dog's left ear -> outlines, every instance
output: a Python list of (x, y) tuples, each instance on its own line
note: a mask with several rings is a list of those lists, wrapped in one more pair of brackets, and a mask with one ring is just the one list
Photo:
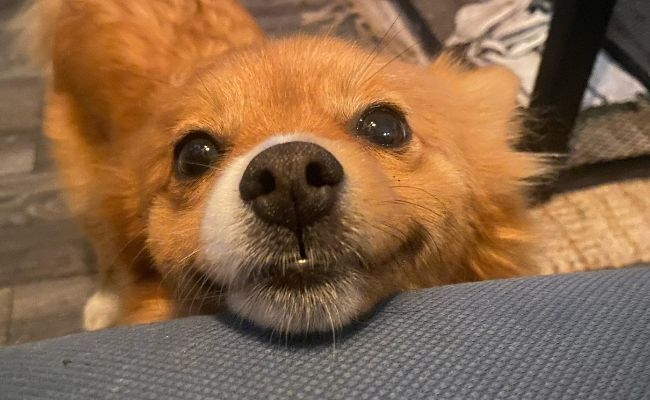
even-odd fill
[(447, 102), (446, 117), (453, 120), (453, 124), (448, 129), (454, 132), (455, 141), (474, 168), (474, 175), (480, 182), (487, 196), (502, 196), (518, 191), (522, 183), (541, 173), (539, 160), (529, 154), (517, 152), (515, 148), (523, 133), (521, 113), (517, 103), (517, 95), (520, 87), (518, 77), (507, 68), (499, 66), (491, 66), (475, 68), (467, 65), (451, 54), (443, 54), (428, 67), (428, 72), (446, 87), (445, 96), (452, 98)]
[(517, 96), (520, 86), (520, 80), (512, 71), (502, 66), (496, 65), (481, 67), (474, 67), (451, 53), (442, 53), (428, 68), (429, 73), (452, 82), (457, 92), (468, 104), (478, 111), (488, 114), (494, 120), (510, 119), (514, 116), (517, 105)]
[(466, 76), (462, 83), (466, 92), (470, 95), (475, 96), (476, 100), (482, 101), (485, 107), (489, 107), (494, 112), (498, 115), (511, 116), (517, 105), (517, 96), (520, 86), (520, 79), (510, 70), (501, 66), (490, 66), (473, 69), (465, 72)]
[(467, 256), (468, 266), (478, 278), (483, 279), (521, 275), (529, 271), (524, 255), (532, 237), (526, 210), (526, 194), (531, 183), (545, 171), (539, 156), (515, 150), (515, 145), (523, 132), (517, 102), (519, 79), (509, 70), (500, 66), (492, 66), (477, 68), (469, 67), (450, 55), (442, 55), (428, 69), (446, 89), (445, 95), (452, 98), (446, 117), (454, 120), (448, 128), (466, 160), (467, 173), (471, 175), (473, 197), (472, 202), (475, 235), (471, 250)]

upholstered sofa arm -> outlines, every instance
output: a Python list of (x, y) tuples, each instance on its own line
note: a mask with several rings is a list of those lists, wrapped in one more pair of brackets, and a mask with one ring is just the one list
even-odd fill
[(570, 275), (505, 280), (446, 286), (402, 294), (379, 306), (375, 313), (333, 337), (288, 339), (260, 331), (232, 317), (193, 317), (162, 323), (74, 335), (0, 350), (0, 399), (251, 399), (255, 398), (346, 399), (502, 398), (521, 399), (650, 399), (650, 266)]

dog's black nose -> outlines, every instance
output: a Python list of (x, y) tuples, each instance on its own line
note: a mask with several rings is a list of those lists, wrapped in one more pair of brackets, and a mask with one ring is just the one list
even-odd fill
[(289, 142), (275, 145), (259, 153), (248, 165), (240, 182), (239, 188), (241, 198), (250, 205), (259, 218), (269, 223), (285, 226), (293, 231), (297, 231), (327, 215), (332, 209), (336, 201), (344, 176), (343, 168), (334, 156), (322, 147), (309, 142)]

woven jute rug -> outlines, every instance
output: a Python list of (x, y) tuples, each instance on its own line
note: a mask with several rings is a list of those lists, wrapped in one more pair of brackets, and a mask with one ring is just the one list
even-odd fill
[[(536, 260), (543, 273), (557, 273), (627, 266), (642, 262), (650, 262), (650, 178), (609, 183), (555, 195), (549, 202), (534, 209), (534, 216), (542, 230), (540, 248)], [(310, 33), (335, 34), (356, 41), (365, 46), (375, 46), (383, 39), (382, 47), (385, 52), (395, 54), (412, 63), (425, 64), (429, 61), (414, 35), (410, 32), (408, 22), (390, 0), (282, 0), (284, 12), (263, 13), (266, 0), (244, 0), (254, 14), (267, 14), (260, 19), (261, 25), (272, 35), (301, 31)], [(571, 144), (572, 151), (568, 158), (568, 166), (587, 165), (598, 161), (611, 160), (650, 153), (650, 108), (647, 99), (639, 99), (639, 102), (587, 110), (580, 117)]]
[(608, 161), (640, 156), (650, 154), (650, 99), (640, 96), (636, 101), (593, 108), (583, 111), (577, 121), (570, 143), (571, 150), (567, 163), (571, 167), (603, 161)]
[(605, 184), (556, 196), (545, 204), (535, 209), (534, 215), (542, 230), (540, 250), (536, 260), (543, 273), (557, 273), (625, 266), (650, 261), (650, 179), (637, 179), (628, 181)]

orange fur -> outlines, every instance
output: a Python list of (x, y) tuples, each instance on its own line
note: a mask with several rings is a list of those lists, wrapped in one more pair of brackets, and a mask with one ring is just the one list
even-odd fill
[[(52, 35), (45, 51), (52, 64), (45, 117), (45, 130), (52, 143), (71, 207), (83, 224), (98, 252), (104, 287), (116, 287), (123, 299), (121, 323), (144, 322), (221, 308), (223, 288), (184, 285), (191, 264), (201, 262), (199, 228), (211, 185), (229, 163), (272, 135), (284, 132), (307, 132), (331, 143), (350, 175), (352, 207), (367, 226), (403, 232), (416, 220), (425, 228), (423, 243), (408, 263), (384, 253), (395, 239), (374, 228), (363, 248), (376, 256), (372, 261), (391, 260), (400, 268), (378, 268), (363, 286), (365, 310), (380, 299), (398, 291), (453, 282), (513, 276), (537, 272), (527, 259), (533, 234), (526, 213), (526, 188), (543, 169), (536, 157), (512, 150), (521, 133), (515, 112), (516, 78), (507, 70), (496, 67), (469, 70), (444, 54), (426, 70), (372, 54), (336, 39), (299, 37), (267, 41), (252, 19), (235, 1), (213, 0), (41, 0), (41, 22)], [(365, 105), (386, 100), (405, 109), (415, 139), (403, 155), (377, 151), (352, 136), (348, 124)], [(175, 178), (171, 169), (173, 145), (187, 131), (199, 128), (213, 132), (231, 144), (224, 163), (192, 186)], [(202, 300), (195, 310), (194, 298)]]

